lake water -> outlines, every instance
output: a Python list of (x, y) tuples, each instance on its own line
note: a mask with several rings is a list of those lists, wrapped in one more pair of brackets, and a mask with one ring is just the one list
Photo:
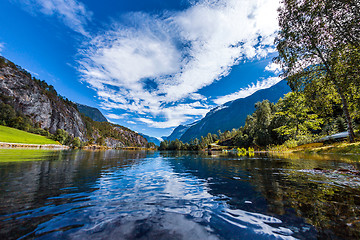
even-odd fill
[(226, 155), (220, 156), (190, 153), (177, 153), (110, 151), (96, 152), (84, 151), (0, 150), (0, 239), (187, 239), (360, 239), (360, 164), (359, 157), (306, 155), (259, 156), (247, 157)]

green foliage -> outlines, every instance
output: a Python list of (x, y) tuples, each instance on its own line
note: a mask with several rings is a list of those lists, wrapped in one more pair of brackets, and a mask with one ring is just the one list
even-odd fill
[(146, 146), (148, 148), (156, 149), (157, 148), (156, 144), (152, 142), (148, 142)]
[(69, 136), (69, 135), (65, 130), (61, 129), (57, 129), (56, 132), (53, 137), (54, 140), (60, 142), (62, 144), (66, 144), (68, 140)]
[[(124, 145), (134, 147), (143, 147), (142, 143), (138, 143), (138, 134), (131, 130), (125, 127), (107, 122), (100, 122), (94, 121), (90, 118), (82, 114), (82, 118), (85, 124), (86, 131), (87, 137), (89, 140), (87, 144), (90, 145), (94, 142), (93, 136), (98, 136), (97, 140), (95, 143), (100, 145), (105, 145), (105, 139), (109, 137), (110, 138), (116, 139), (123, 143)], [(147, 144), (145, 139), (142, 137), (144, 146)], [(100, 144), (97, 142), (101, 141)], [(101, 139), (99, 140), (99, 138), (103, 138)]]
[(71, 146), (74, 148), (78, 148), (82, 146), (82, 144), (79, 138), (77, 137), (73, 139), (71, 143)]
[(159, 150), (162, 151), (168, 150), (173, 151), (185, 150), (186, 151), (198, 151), (202, 149), (208, 148), (211, 144), (215, 142), (214, 139), (219, 139), (218, 135), (214, 136), (216, 134), (211, 134), (209, 133), (206, 137), (202, 137), (200, 142), (197, 138), (196, 138), (188, 143), (184, 143), (181, 141), (177, 139), (172, 141), (168, 141), (166, 140), (161, 142), (160, 145)]
[(284, 99), (280, 99), (277, 104), (278, 110), (275, 115), (281, 116), (285, 124), (279, 128), (273, 129), (281, 135), (290, 136), (295, 139), (299, 136), (309, 135), (312, 131), (320, 129), (320, 126), (323, 122), (323, 120), (319, 118), (317, 114), (313, 113), (310, 109), (306, 104), (304, 95), (300, 93), (293, 92), (285, 95)]
[(17, 113), (15, 112), (14, 108), (9, 105), (4, 103), (0, 103), (0, 119), (7, 125), (9, 125), (12, 120), (13, 119), (17, 117)]
[[(359, 28), (360, 17), (359, 10), (359, 1), (317, 0), (319, 1), (307, 0), (301, 1), (287, 0), (282, 0), (282, 6), (279, 10), (279, 22), (280, 28), (279, 35), (276, 41), (279, 56), (276, 60), (281, 64), (291, 88), (295, 91), (303, 92), (309, 95), (314, 94), (314, 88), (318, 88), (323, 89), (328, 88), (337, 94), (338, 99), (340, 99), (350, 138), (350, 141), (354, 142), (354, 134), (351, 110), (359, 109), (358, 95), (354, 98), (354, 94), (359, 92), (360, 41)], [(317, 104), (328, 108), (325, 104), (330, 102), (325, 94), (326, 90), (321, 90), (316, 93)], [(323, 97), (325, 101), (320, 101)]]
[(100, 137), (96, 139), (96, 144), (100, 145), (101, 146), (105, 145), (105, 139), (102, 137)]

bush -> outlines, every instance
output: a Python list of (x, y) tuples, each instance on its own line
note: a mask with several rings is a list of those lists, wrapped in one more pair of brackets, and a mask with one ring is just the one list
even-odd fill
[(298, 146), (297, 141), (293, 139), (289, 139), (291, 140), (287, 140), (283, 145), (287, 148), (293, 148)]
[(71, 143), (71, 145), (73, 148), (77, 148), (81, 147), (81, 142), (79, 138), (77, 137), (73, 139)]
[(69, 137), (69, 135), (65, 130), (61, 129), (57, 129), (57, 130), (53, 137), (53, 140), (57, 141), (62, 144), (66, 144), (67, 141)]

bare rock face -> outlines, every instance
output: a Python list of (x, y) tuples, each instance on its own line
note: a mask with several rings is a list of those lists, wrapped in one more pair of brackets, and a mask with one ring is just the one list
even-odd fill
[(105, 141), (107, 147), (114, 148), (118, 148), (125, 147), (124, 143), (123, 143), (120, 141), (116, 139), (112, 138), (106, 138)]
[(29, 117), (42, 128), (47, 128), (50, 133), (55, 133), (57, 129), (63, 129), (74, 137), (78, 137), (83, 141), (87, 140), (85, 136), (86, 131), (85, 129), (85, 125), (78, 111), (74, 107), (69, 104), (66, 104), (63, 100), (56, 96), (56, 97), (46, 93), (38, 84), (38, 83), (23, 73), (12, 68), (8, 67), (0, 68), (0, 95), (7, 98), (11, 103), (15, 109), (17, 111), (21, 112)]

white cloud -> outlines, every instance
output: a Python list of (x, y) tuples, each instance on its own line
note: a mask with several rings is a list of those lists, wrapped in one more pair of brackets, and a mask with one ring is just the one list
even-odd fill
[(165, 116), (166, 121), (155, 121), (151, 119), (147, 116), (146, 117), (141, 117), (136, 120), (147, 124), (151, 127), (160, 128), (168, 128), (175, 127), (187, 121), (192, 119), (196, 116), (205, 116), (208, 111), (210, 110), (210, 106), (204, 106), (198, 102), (188, 104), (178, 104), (178, 105), (160, 109), (161, 115)]
[[(99, 97), (103, 102), (102, 107), (106, 109), (116, 108), (140, 114), (150, 114), (156, 117), (160, 115), (166, 118), (166, 122), (157, 122), (147, 116), (147, 120), (140, 118), (138, 119), (154, 127), (164, 128), (171, 126), (175, 126), (188, 120), (191, 116), (202, 115), (210, 107), (203, 103), (208, 99), (196, 92), (229, 74), (233, 66), (246, 59), (262, 58), (274, 51), (273, 42), (275, 34), (278, 28), (277, 17), (278, 0), (226, 0), (222, 1), (210, 0), (202, 0), (182, 12), (165, 13), (165, 16), (157, 16), (140, 13), (134, 13), (127, 16), (128, 21), (127, 25), (113, 24), (110, 30), (97, 36), (81, 51), (82, 57), (79, 61), (79, 69), (83, 80), (96, 90)], [(195, 107), (188, 104), (188, 110), (183, 112), (171, 105), (175, 105), (187, 98), (190, 103), (199, 102), (201, 106)]]
[(84, 35), (88, 35), (85, 29), (86, 24), (91, 20), (92, 14), (89, 10), (87, 10), (83, 3), (76, 0), (12, 0), (18, 2), (26, 7), (29, 12), (34, 13), (41, 13), (45, 15), (51, 16), (55, 16), (61, 20), (66, 25), (71, 28), (71, 29)]
[(279, 64), (272, 62), (270, 64), (266, 66), (265, 70), (268, 71), (276, 73), (274, 74), (279, 74), (281, 72), (281, 68), (280, 64)]
[(108, 115), (104, 115), (109, 119), (114, 119), (116, 120), (123, 119), (128, 116), (130, 115), (128, 114), (124, 114), (120, 115), (114, 114), (106, 114)]
[(280, 77), (271, 77), (262, 81), (259, 81), (255, 84), (250, 85), (246, 88), (240, 90), (240, 91), (224, 96), (218, 98), (214, 100), (215, 103), (220, 105), (221, 104), (241, 98), (244, 98), (251, 95), (256, 92), (262, 89), (266, 89), (276, 84), (282, 80)]
[(2, 52), (5, 47), (5, 43), (1, 42), (0, 43), (0, 54)]

